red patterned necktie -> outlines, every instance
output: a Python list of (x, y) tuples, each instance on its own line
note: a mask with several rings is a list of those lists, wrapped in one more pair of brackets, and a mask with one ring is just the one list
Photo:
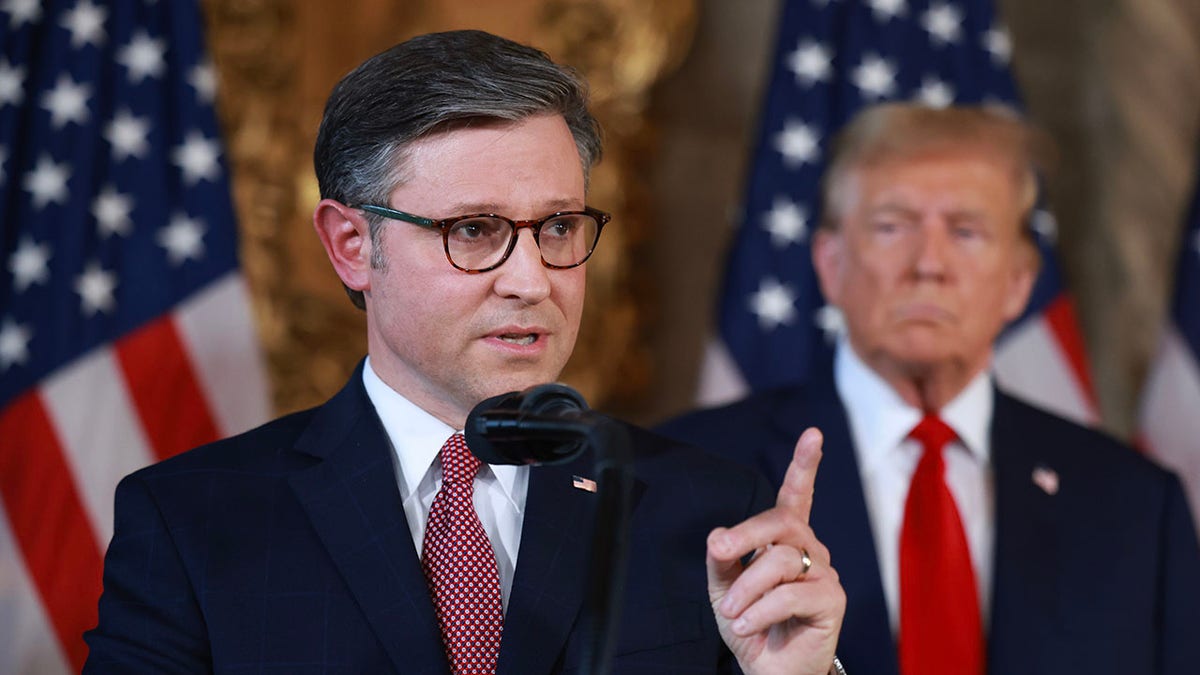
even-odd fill
[(482, 462), (470, 453), (462, 434), (455, 434), (441, 447), (442, 485), (432, 504), (424, 537), (422, 562), (452, 672), (456, 675), (494, 674), (504, 621), (497, 563), (492, 548), (473, 505), (473, 482)]
[(944, 478), (943, 449), (957, 434), (933, 414), (926, 416), (910, 434), (923, 445), (924, 450), (910, 484), (900, 538), (900, 622), (899, 651), (901, 675), (980, 675), (984, 669), (982, 628), (975, 577), (963, 527), (956, 505)]

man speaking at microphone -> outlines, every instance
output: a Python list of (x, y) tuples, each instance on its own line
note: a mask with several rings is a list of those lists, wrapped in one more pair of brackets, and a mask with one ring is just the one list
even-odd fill
[[(609, 216), (584, 202), (588, 171), (600, 156), (599, 130), (586, 105), (586, 87), (576, 74), (535, 50), (482, 32), (463, 31), (416, 37), (366, 61), (336, 86), (326, 106), (313, 157), (322, 197), (314, 212), (314, 226), (350, 298), (366, 312), (368, 355), (342, 391), (325, 404), (134, 473), (118, 486), (115, 534), (106, 557), (99, 626), (88, 634), (88, 672), (555, 673), (578, 670), (587, 639), (579, 623), (595, 505), (589, 457), (559, 467), (480, 466), (460, 433), (473, 406), (490, 397), (557, 379), (573, 349), (582, 314), (586, 263)], [(821, 438), (812, 430), (803, 436), (773, 507), (766, 485), (744, 470), (631, 427), (634, 481), (627, 584), (612, 670), (616, 673), (734, 672), (820, 674), (831, 672), (845, 600), (827, 551), (807, 525)]]

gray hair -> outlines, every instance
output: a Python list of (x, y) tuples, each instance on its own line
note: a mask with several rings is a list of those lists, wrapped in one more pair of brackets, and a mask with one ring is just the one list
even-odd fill
[[(602, 149), (599, 125), (589, 111), (587, 84), (574, 69), (554, 62), (544, 52), (485, 32), (466, 30), (420, 35), (373, 56), (343, 78), (334, 88), (326, 104), (314, 151), (314, 165), (321, 196), (349, 205), (382, 204), (403, 181), (407, 149), (414, 142), (428, 135), (474, 121), (517, 121), (545, 113), (562, 114), (575, 141), (586, 180), (592, 166), (599, 161)], [(377, 240), (382, 218), (368, 214), (371, 239)], [(353, 304), (365, 309), (362, 293), (346, 288)], [(385, 265), (378, 246), (373, 248), (371, 263), (380, 269)]]

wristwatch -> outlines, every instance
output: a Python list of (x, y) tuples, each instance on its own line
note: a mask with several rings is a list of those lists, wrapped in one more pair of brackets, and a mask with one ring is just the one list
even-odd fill
[(835, 655), (828, 675), (847, 675), (847, 672), (842, 664), (836, 655)]

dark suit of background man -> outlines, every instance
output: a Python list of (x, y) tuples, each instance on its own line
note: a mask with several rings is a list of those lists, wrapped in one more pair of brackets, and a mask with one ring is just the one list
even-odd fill
[[(825, 297), (842, 311), (846, 330), (831, 368), (804, 386), (758, 394), (728, 407), (687, 415), (667, 425), (667, 433), (756, 465), (779, 483), (790, 458), (790, 438), (810, 424), (825, 433), (825, 455), (816, 484), (818, 503), (811, 523), (835, 554), (848, 602), (840, 649), (848, 670), (884, 675), (1000, 673), (1175, 674), (1200, 672), (1200, 554), (1178, 479), (1116, 441), (1031, 407), (997, 389), (989, 369), (994, 338), (1024, 309), (1038, 267), (1028, 225), (1036, 194), (1034, 134), (1012, 114), (988, 108), (931, 109), (893, 103), (862, 112), (841, 134), (823, 184), (824, 217), (812, 243), (813, 260)], [(939, 454), (917, 438), (940, 422), (949, 444)], [(942, 546), (928, 545), (929, 531), (947, 533)], [(950, 515), (931, 531), (929, 515)]]
[[(600, 155), (599, 129), (587, 109), (585, 86), (575, 73), (534, 50), (482, 32), (466, 31), (416, 37), (367, 61), (337, 84), (327, 104), (314, 155), (321, 195), (313, 221), (330, 260), (354, 302), (366, 311), (368, 357), (331, 401), (130, 475), (117, 488), (115, 534), (107, 553), (98, 627), (88, 633), (88, 672), (359, 673), (557, 673), (579, 668), (584, 637), (578, 624), (596, 495), (587, 489), (591, 458), (556, 467), (474, 466), (455, 437), (473, 406), (488, 397), (556, 379), (573, 349), (583, 306), (586, 262), (608, 216), (584, 205), (587, 172)], [(766, 483), (734, 465), (631, 427), (636, 457), (630, 569), (614, 673), (717, 672), (740, 666), (748, 672), (824, 674), (830, 670), (845, 600), (827, 552), (806, 524), (820, 441), (815, 431), (797, 442), (795, 469), (773, 508)], [(746, 568), (743, 556), (760, 551)]]

